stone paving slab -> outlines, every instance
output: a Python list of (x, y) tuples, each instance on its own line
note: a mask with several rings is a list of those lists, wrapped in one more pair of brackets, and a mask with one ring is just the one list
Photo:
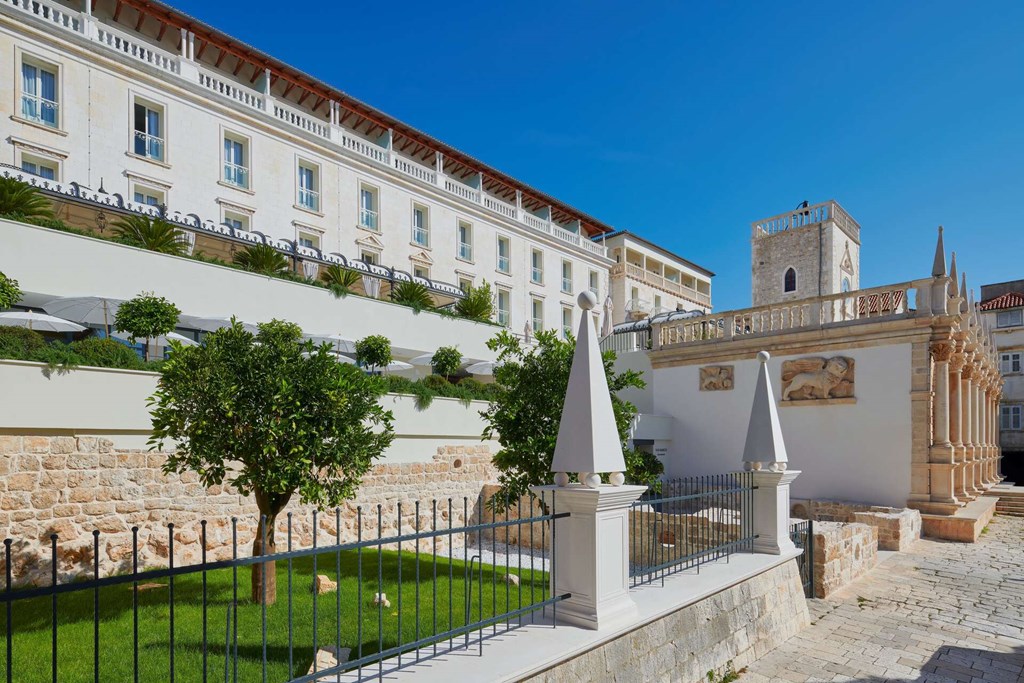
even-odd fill
[(1024, 683), (1024, 518), (997, 516), (974, 545), (923, 539), (905, 552), (891, 555), (870, 573), (824, 600), (809, 600), (812, 625), (743, 671), (739, 680), (743, 683), (883, 682), (890, 681), (924, 683)]

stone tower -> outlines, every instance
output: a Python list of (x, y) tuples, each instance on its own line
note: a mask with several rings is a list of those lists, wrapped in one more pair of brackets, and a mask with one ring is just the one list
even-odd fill
[(759, 306), (859, 289), (860, 226), (836, 201), (832, 200), (810, 206), (806, 201), (795, 210), (752, 223), (752, 305)]

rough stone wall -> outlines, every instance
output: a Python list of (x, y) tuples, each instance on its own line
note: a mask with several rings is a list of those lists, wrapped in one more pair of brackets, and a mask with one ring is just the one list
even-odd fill
[(847, 524), (835, 522), (815, 522), (814, 527), (814, 576), (813, 585), (815, 598), (825, 598), (847, 585), (872, 569), (877, 564), (878, 530), (874, 527), (864, 524), (855, 523)]
[[(12, 570), (17, 584), (30, 583), (50, 575), (50, 534), (58, 534), (58, 569), (62, 582), (91, 569), (93, 554), (93, 530), (99, 530), (101, 574), (125, 571), (131, 567), (133, 525), (138, 527), (140, 566), (166, 566), (169, 552), (169, 524), (173, 524), (175, 564), (180, 566), (201, 561), (201, 520), (207, 520), (207, 557), (210, 561), (231, 558), (231, 519), (236, 516), (240, 556), (247, 556), (256, 531), (259, 513), (254, 501), (225, 486), (204, 487), (194, 473), (165, 475), (160, 471), (167, 455), (160, 453), (117, 450), (105, 439), (62, 436), (0, 436), (0, 534), (12, 540)], [(432, 462), (377, 465), (367, 474), (354, 500), (340, 507), (341, 542), (355, 541), (358, 533), (357, 507), (362, 506), (363, 539), (377, 538), (377, 505), (381, 506), (383, 537), (395, 535), (399, 528), (397, 504), (402, 503), (401, 532), (415, 531), (415, 501), (420, 501), (419, 529), (426, 530), (432, 526), (432, 500), (437, 499), (437, 529), (462, 525), (466, 512), (473, 519), (483, 484), (497, 479), (488, 446), (440, 447)], [(285, 511), (292, 513), (293, 547), (310, 547), (313, 536), (313, 508), (292, 503)], [(318, 545), (335, 543), (336, 517), (334, 510), (318, 514)], [(287, 517), (283, 514), (276, 525), (279, 550), (286, 543)], [(448, 545), (446, 536), (435, 539), (439, 549)], [(423, 540), (420, 548), (428, 551), (432, 542)], [(454, 535), (452, 544), (461, 546), (461, 538)], [(453, 498), (450, 520), (447, 499)]]
[(677, 681), (688, 683), (708, 681), (708, 672), (724, 673), (730, 663), (736, 671), (768, 653), (809, 624), (809, 616), (795, 559), (775, 568), (696, 603), (683, 608), (552, 668), (528, 680), (534, 683), (572, 681)]
[(794, 499), (791, 503), (791, 514), (801, 519), (810, 519), (816, 522), (840, 522), (844, 523), (857, 522), (866, 524), (878, 528), (878, 547), (882, 550), (904, 551), (921, 538), (922, 528), (922, 519), (919, 511), (907, 508), (895, 508), (854, 503), (832, 500), (814, 500)]
[[(752, 244), (752, 306), (760, 306), (817, 296), (819, 292), (819, 226), (814, 225), (780, 232), (773, 235), (754, 238)], [(789, 267), (795, 268), (797, 275), (797, 289), (793, 292), (784, 292), (784, 274)]]

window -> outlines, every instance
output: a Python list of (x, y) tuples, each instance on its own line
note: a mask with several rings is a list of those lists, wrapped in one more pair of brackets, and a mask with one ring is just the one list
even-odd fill
[(428, 267), (422, 266), (414, 266), (413, 273), (415, 277), (426, 279), (430, 279), (430, 272)]
[(1000, 370), (1002, 374), (1019, 373), (1022, 371), (1022, 357), (1024, 357), (1024, 352), (1020, 351), (1006, 352), (1000, 354)]
[(497, 270), (502, 273), (509, 274), (511, 271), (511, 243), (509, 238), (504, 236), (499, 235), (497, 238)]
[(637, 287), (633, 286), (632, 288), (631, 286), (631, 293), (630, 298), (635, 301), (639, 300), (639, 291)]
[(461, 220), (458, 223), (458, 259), (466, 261), (472, 261), (473, 256), (472, 233), (472, 224)]
[(378, 190), (374, 187), (360, 183), (359, 190), (359, 213), (358, 226), (375, 231), (379, 231), (379, 215)]
[(510, 291), (508, 290), (499, 288), (497, 291), (497, 320), (498, 324), (506, 327), (510, 325)]
[(533, 332), (538, 332), (543, 330), (543, 300), (538, 298), (533, 298), (531, 308), (531, 321)]
[(163, 113), (163, 109), (157, 105), (153, 105), (136, 99), (134, 104), (133, 151), (136, 155), (163, 162), (165, 158), (165, 149)]
[(537, 249), (531, 249), (531, 282), (538, 284), (543, 284), (543, 254), (541, 250)]
[(653, 313), (661, 312), (662, 304), (662, 299), (661, 295), (654, 295), (654, 308)]
[(429, 215), (428, 210), (425, 206), (414, 204), (412, 212), (412, 241), (417, 245), (424, 247), (429, 247)]
[(159, 206), (165, 203), (165, 196), (163, 192), (159, 190), (153, 189), (143, 185), (136, 184), (133, 188), (133, 200), (137, 203), (152, 206)]
[(314, 164), (300, 160), (298, 163), (298, 206), (303, 209), (318, 212), (320, 207), (319, 176), (319, 167)]
[(1004, 430), (1019, 430), (1024, 429), (1024, 424), (1022, 424), (1022, 410), (1024, 406), (1018, 405), (1001, 405), (1000, 419), (1000, 428)]
[(235, 211), (224, 210), (224, 215), (223, 224), (237, 231), (250, 231), (250, 218), (248, 215)]
[(468, 278), (469, 277), (459, 276), (458, 281), (459, 286), (464, 292), (468, 292), (472, 287), (472, 279)]
[(298, 231), (298, 240), (299, 246), (320, 250), (320, 236), (314, 233), (303, 231)]
[(244, 139), (228, 135), (224, 136), (223, 182), (245, 189), (249, 188), (248, 144)]
[(58, 180), (58, 164), (57, 162), (27, 155), (23, 155), (21, 161), (21, 168), (24, 172), (32, 174), (48, 180)]
[(589, 280), (588, 282), (590, 291), (597, 297), (599, 296), (599, 275), (597, 271), (590, 270), (589, 273)]
[(360, 260), (367, 264), (373, 265), (377, 265), (377, 257), (374, 253), (367, 251), (362, 251), (360, 256)]
[(797, 274), (794, 268), (790, 268), (786, 270), (784, 277), (784, 292), (795, 292), (797, 288)]
[(57, 128), (59, 119), (59, 107), (57, 87), (57, 69), (53, 66), (25, 61), (22, 65), (21, 116), (26, 119), (53, 128)]
[(1016, 310), (1002, 311), (997, 313), (996, 325), (1000, 328), (1024, 325), (1024, 309), (1018, 309)]
[(573, 285), (572, 280), (572, 266), (571, 262), (563, 260), (561, 266), (561, 292), (571, 294)]
[(572, 334), (572, 307), (562, 305), (562, 339), (568, 339)]

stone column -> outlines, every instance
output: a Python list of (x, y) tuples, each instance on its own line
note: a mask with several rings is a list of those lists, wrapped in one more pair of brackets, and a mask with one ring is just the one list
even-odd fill
[(933, 418), (932, 443), (929, 451), (931, 490), (931, 501), (936, 502), (956, 504), (958, 500), (954, 494), (954, 453), (949, 437), (950, 414), (949, 409), (949, 362), (954, 346), (947, 340), (932, 342), (931, 349), (933, 364), (932, 380), (933, 384), (932, 410)]
[(966, 475), (967, 467), (963, 442), (962, 429), (963, 418), (961, 402), (962, 393), (961, 378), (965, 360), (964, 355), (958, 352), (953, 354), (950, 363), (950, 411), (950, 440), (953, 448), (955, 465), (954, 478), (955, 485), (954, 489), (956, 497), (970, 500), (975, 497), (967, 490)]
[(777, 555), (796, 549), (789, 532), (790, 506), (790, 485), (801, 472), (796, 470), (775, 471), (767, 470), (758, 470), (751, 473), (755, 489), (753, 493), (753, 530), (756, 536), (753, 546), (754, 552)]
[(965, 486), (970, 494), (976, 496), (981, 493), (975, 474), (973, 439), (974, 426), (973, 421), (973, 384), (972, 380), (973, 372), (970, 354), (965, 354), (965, 365), (962, 369), (961, 376), (961, 438), (963, 445), (963, 455), (965, 463)]
[(984, 443), (984, 427), (983, 392), (981, 386), (983, 378), (980, 374), (974, 388), (974, 397), (973, 404), (974, 410), (973, 421), (975, 425), (974, 441), (975, 449), (975, 472), (976, 480), (983, 490), (988, 488), (985, 480), (984, 467), (985, 452)]
[(557, 514), (568, 512), (570, 516), (554, 519), (552, 534), (552, 560), (550, 580), (552, 595), (571, 594), (571, 598), (558, 602), (556, 612), (558, 619), (589, 629), (612, 628), (635, 615), (636, 606), (628, 592), (629, 568), (629, 513), (632, 503), (646, 491), (646, 486), (616, 486), (604, 485), (594, 488), (577, 484), (563, 487), (555, 486), (536, 487), (532, 489), (537, 496), (552, 501), (551, 510)]

